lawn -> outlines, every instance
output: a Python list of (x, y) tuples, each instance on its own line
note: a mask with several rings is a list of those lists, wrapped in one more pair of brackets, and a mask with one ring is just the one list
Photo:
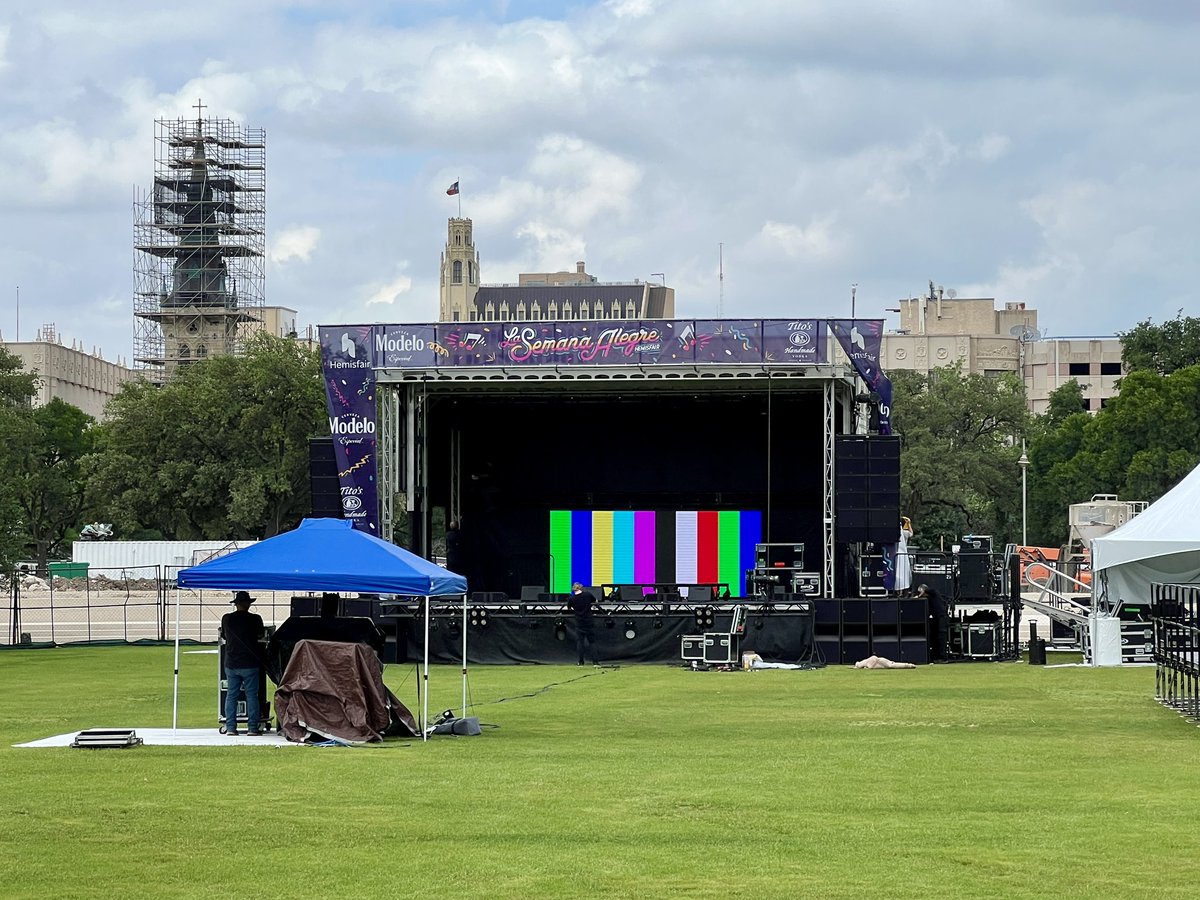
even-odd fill
[[(168, 647), (95, 647), (0, 652), (0, 897), (152, 896), (551, 897), (1195, 897), (1200, 886), (1200, 729), (1154, 703), (1154, 669), (1040, 668), (1013, 662), (930, 666), (911, 671), (858, 671), (837, 666), (817, 671), (691, 672), (675, 667), (478, 666), (471, 669), (472, 710), (486, 726), (483, 736), (390, 742), (373, 748), (148, 747), (124, 750), (14, 749), (12, 743), (98, 726), (170, 726), (173, 652)], [(215, 728), (216, 656), (187, 654), (181, 658), (181, 726)], [(431, 710), (460, 707), (459, 670), (441, 666), (431, 674)], [(416, 676), (412, 667), (391, 666), (386, 681), (414, 709)]]

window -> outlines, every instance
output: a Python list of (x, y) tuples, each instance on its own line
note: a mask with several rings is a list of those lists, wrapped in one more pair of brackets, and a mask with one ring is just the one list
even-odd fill
[(506, 303), (501, 305), (500, 310), (500, 321), (507, 321), (509, 318), (509, 305)]
[(457, 284), (461, 284), (463, 279), (462, 266), (462, 260), (454, 260), (452, 267), (452, 283)]
[(460, 311), (455, 311), (452, 316), (452, 321), (457, 322), (460, 320)]
[(475, 310), (471, 310), (469, 313), (469, 321), (475, 322), (477, 317)]
[(1068, 374), (1072, 376), (1085, 375), (1091, 374), (1090, 367), (1090, 363), (1070, 363), (1069, 366)]
[(636, 307), (633, 301), (631, 300), (627, 303), (626, 312), (626, 317), (631, 319), (636, 317)]
[(621, 314), (620, 304), (619, 301), (613, 301), (612, 306), (612, 313), (611, 311), (612, 318), (620, 318)]
[(476, 280), (476, 272), (475, 267), (473, 261), (468, 261), (468, 278), (470, 284), (475, 284)]
[(191, 354), (190, 347), (186, 344), (180, 344), (178, 351), (178, 357), (182, 360), (190, 358)]
[(562, 319), (569, 320), (572, 318), (572, 307), (569, 300), (562, 305)]
[(539, 303), (533, 302), (530, 308), (530, 319), (537, 320), (541, 318), (541, 312)]
[(208, 354), (206, 346), (201, 344), (196, 347), (195, 354), (197, 358), (206, 358)]
[(1100, 374), (1113, 376), (1121, 374), (1121, 363), (1117, 362), (1102, 362), (1100, 365)]
[(525, 303), (523, 302), (518, 303), (516, 314), (516, 318), (519, 320), (525, 320), (527, 311)]
[(548, 306), (547, 314), (549, 319), (558, 319), (558, 307), (557, 302), (553, 301)]

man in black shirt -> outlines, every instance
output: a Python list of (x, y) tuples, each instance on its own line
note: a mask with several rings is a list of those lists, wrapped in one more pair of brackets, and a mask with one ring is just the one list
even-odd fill
[(592, 607), (596, 600), (595, 596), (590, 592), (585, 590), (581, 583), (575, 582), (572, 587), (572, 593), (567, 603), (575, 618), (578, 665), (584, 665), (585, 643), (590, 648), (593, 665), (600, 665), (595, 650), (594, 628)]
[(231, 602), (236, 611), (223, 615), (221, 625), (225, 646), (224, 666), (227, 684), (224, 734), (238, 735), (237, 702), (239, 693), (244, 689), (246, 698), (248, 735), (262, 735), (259, 722), (260, 712), (260, 670), (262, 663), (261, 640), (265, 633), (264, 621), (259, 615), (248, 612), (250, 605), (256, 601), (245, 591), (238, 591)]

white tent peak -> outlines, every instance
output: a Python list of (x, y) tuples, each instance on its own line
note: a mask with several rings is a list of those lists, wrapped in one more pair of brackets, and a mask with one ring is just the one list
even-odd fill
[(1091, 548), (1092, 569), (1096, 572), (1128, 563), (1188, 552), (1200, 552), (1200, 466), (1196, 466), (1182, 481), (1139, 514), (1115, 530), (1093, 540)]

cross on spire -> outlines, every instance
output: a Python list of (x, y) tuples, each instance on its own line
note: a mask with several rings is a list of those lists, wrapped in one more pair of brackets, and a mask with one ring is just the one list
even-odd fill
[(201, 121), (203, 118), (203, 109), (206, 108), (199, 97), (197, 102), (194, 106), (198, 111), (197, 121)]

